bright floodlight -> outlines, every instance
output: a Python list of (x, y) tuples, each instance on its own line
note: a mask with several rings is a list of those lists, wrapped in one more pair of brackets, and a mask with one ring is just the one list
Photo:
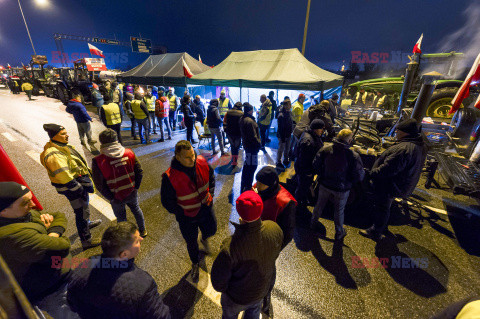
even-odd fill
[(49, 5), (49, 1), (47, 0), (35, 0), (36, 4), (42, 7), (45, 7)]

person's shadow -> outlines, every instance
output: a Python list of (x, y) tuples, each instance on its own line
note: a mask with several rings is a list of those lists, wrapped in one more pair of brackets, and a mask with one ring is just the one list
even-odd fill
[(198, 300), (202, 297), (202, 293), (198, 290), (190, 283), (187, 280), (188, 276), (190, 276), (190, 272), (189, 272), (183, 276), (177, 284), (169, 289), (162, 293), (163, 302), (168, 306), (170, 310), (171, 318), (189, 318), (193, 316), (194, 312), (194, 306)]

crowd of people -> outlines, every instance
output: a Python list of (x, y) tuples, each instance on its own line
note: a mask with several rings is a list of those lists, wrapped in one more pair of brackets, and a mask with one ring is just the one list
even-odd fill
[[(80, 267), (71, 271), (69, 267), (51, 268), (51, 256), (58, 256), (64, 264), (70, 257), (70, 241), (65, 237), (66, 217), (61, 213), (50, 214), (33, 211), (32, 194), (26, 187), (12, 182), (0, 183), (0, 250), (22, 288), (31, 300), (47, 307), (52, 291), (66, 290), (70, 307), (84, 317), (169, 318), (168, 307), (163, 304), (153, 278), (134, 264), (142, 241), (148, 235), (143, 212), (138, 203), (138, 191), (142, 183), (143, 169), (133, 150), (124, 147), (120, 129), (124, 111), (132, 121), (131, 137), (138, 140), (136, 126), (142, 143), (151, 143), (150, 133), (156, 134), (157, 126), (163, 143), (165, 127), (170, 140), (176, 128), (176, 111), (181, 110), (187, 138), (177, 142), (170, 166), (162, 175), (160, 196), (163, 207), (176, 218), (192, 265), (190, 275), (193, 282), (199, 281), (201, 252), (212, 254), (210, 239), (218, 231), (214, 208), (215, 188), (215, 171), (206, 158), (195, 152), (193, 134), (195, 122), (203, 122), (211, 133), (212, 153), (216, 154), (216, 138), (222, 155), (226, 155), (226, 142), (231, 146), (231, 166), (239, 166), (239, 150), (243, 145), (244, 155), (240, 192), (235, 207), (240, 217), (233, 234), (224, 240), (212, 266), (211, 277), (213, 287), (222, 294), (223, 318), (236, 318), (241, 311), (245, 311), (245, 318), (258, 318), (261, 312), (271, 314), (271, 294), (276, 278), (275, 262), (281, 251), (293, 238), (296, 212), (310, 205), (308, 195), (313, 188), (317, 193), (310, 225), (314, 229), (327, 202), (332, 200), (334, 208), (335, 240), (341, 241), (345, 238), (344, 212), (351, 187), (365, 179), (371, 181), (375, 194), (376, 216), (372, 227), (359, 232), (364, 236), (381, 241), (387, 229), (391, 205), (394, 198), (409, 196), (417, 183), (427, 154), (417, 123), (413, 118), (397, 124), (397, 143), (381, 154), (370, 171), (364, 169), (361, 158), (351, 147), (353, 133), (350, 129), (334, 130), (335, 117), (342, 116), (337, 95), (304, 109), (305, 95), (301, 93), (293, 105), (288, 96), (277, 106), (273, 93), (261, 96), (258, 114), (250, 103), (231, 103), (223, 91), (218, 99), (211, 99), (206, 112), (199, 95), (192, 100), (187, 93), (178, 101), (170, 88), (165, 96), (164, 87), (148, 89), (144, 95), (140, 87), (124, 86), (115, 83), (96, 90), (100, 93), (93, 102), (106, 129), (99, 134), (100, 152), (89, 166), (85, 159), (69, 142), (69, 134), (62, 125), (45, 123), (44, 128), (49, 137), (40, 159), (55, 189), (69, 200), (74, 213), (78, 233), (84, 249), (101, 245), (103, 253), (88, 260), (88, 267)], [(107, 228), (101, 239), (90, 232), (102, 222), (90, 220), (89, 197), (94, 191), (94, 186), (110, 202), (118, 223)], [(81, 101), (81, 95), (75, 95), (68, 103), (66, 111), (73, 114), (82, 144), (94, 144), (90, 124), (92, 120)], [(257, 172), (260, 151), (266, 152), (271, 124), (276, 117), (278, 124), (277, 134), (279, 145), (275, 166), (264, 166)], [(280, 184), (279, 175), (293, 160), (296, 177), (296, 191), (290, 191)], [(130, 208), (137, 225), (127, 221), (126, 205)]]

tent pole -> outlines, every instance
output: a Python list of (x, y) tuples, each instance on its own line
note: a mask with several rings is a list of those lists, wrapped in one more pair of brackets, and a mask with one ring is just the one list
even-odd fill
[(239, 82), (240, 86), (239, 84), (240, 90), (240, 102), (242, 102), (242, 84), (241, 79)]

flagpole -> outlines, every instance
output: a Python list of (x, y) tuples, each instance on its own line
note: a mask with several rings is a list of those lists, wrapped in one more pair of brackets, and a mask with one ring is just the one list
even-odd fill
[(35, 55), (36, 55), (36, 52), (34, 46), (29, 30), (24, 14), (20, 3), (20, 0), (18, 0), (19, 7), (24, 21), (29, 38)]
[(302, 48), (302, 55), (305, 56), (305, 52), (306, 42), (308, 27), (309, 18), (310, 10), (311, 0), (308, 0), (306, 16), (304, 31), (303, 41)]

